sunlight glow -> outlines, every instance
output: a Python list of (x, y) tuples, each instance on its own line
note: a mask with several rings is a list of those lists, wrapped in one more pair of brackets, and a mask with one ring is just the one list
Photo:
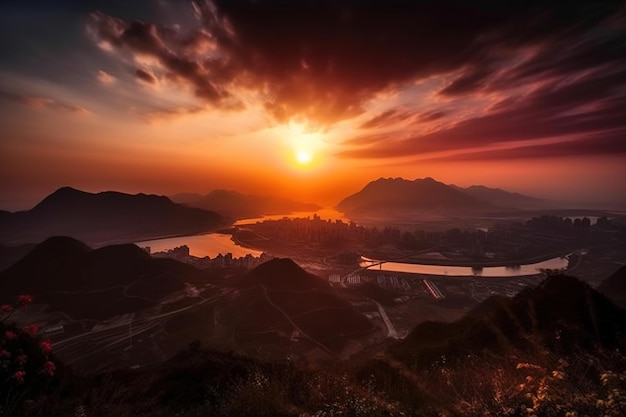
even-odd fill
[(312, 155), (310, 152), (303, 150), (299, 150), (296, 155), (296, 159), (301, 165), (305, 165), (312, 161)]
[(302, 123), (290, 121), (289, 123), (281, 126), (277, 134), (284, 138), (288, 151), (289, 158), (298, 170), (317, 168), (323, 163), (323, 156), (327, 153), (326, 132), (322, 132), (318, 130), (312, 129), (308, 126)]

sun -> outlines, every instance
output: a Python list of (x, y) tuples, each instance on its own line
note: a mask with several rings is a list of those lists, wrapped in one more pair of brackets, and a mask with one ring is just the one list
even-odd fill
[(296, 154), (296, 159), (298, 163), (302, 165), (306, 165), (312, 161), (312, 156), (311, 152), (304, 150), (298, 150)]

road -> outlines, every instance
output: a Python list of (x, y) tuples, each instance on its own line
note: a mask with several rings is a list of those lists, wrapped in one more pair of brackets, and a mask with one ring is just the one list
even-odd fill
[(385, 324), (387, 328), (387, 333), (388, 337), (395, 339), (400, 339), (400, 337), (397, 332), (393, 324), (389, 318), (386, 312), (381, 304), (374, 300), (371, 300), (377, 305), (379, 313)]

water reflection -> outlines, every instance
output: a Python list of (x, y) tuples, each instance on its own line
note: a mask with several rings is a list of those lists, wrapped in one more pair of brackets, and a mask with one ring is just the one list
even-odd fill
[(545, 261), (521, 265), (500, 266), (494, 267), (433, 265), (391, 262), (383, 262), (362, 257), (360, 264), (361, 267), (373, 270), (378, 270), (390, 272), (398, 272), (447, 276), (471, 276), (494, 277), (512, 277), (538, 275), (543, 269), (558, 270), (567, 268), (569, 260), (567, 256), (553, 258)]
[(220, 254), (225, 255), (230, 252), (235, 257), (244, 257), (248, 254), (258, 257), (263, 252), (243, 247), (236, 244), (231, 240), (231, 235), (215, 233), (196, 235), (145, 241), (136, 243), (138, 246), (143, 247), (149, 246), (152, 252), (163, 251), (185, 245), (189, 247), (190, 251), (190, 255), (198, 257), (208, 256), (213, 258)]

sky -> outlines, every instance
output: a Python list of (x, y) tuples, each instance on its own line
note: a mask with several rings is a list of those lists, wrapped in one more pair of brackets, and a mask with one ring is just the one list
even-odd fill
[(59, 187), (68, 186), (92, 192), (109, 190), (163, 194), (230, 189), (252, 194), (281, 196), (332, 205), (379, 177), (432, 178), (461, 186), (480, 184), (539, 197), (626, 208), (626, 7), (623, 2), (481, 2), (258, 0), (133, 0), (20, 1), (8, 0), (0, 3), (0, 209), (26, 210)]

